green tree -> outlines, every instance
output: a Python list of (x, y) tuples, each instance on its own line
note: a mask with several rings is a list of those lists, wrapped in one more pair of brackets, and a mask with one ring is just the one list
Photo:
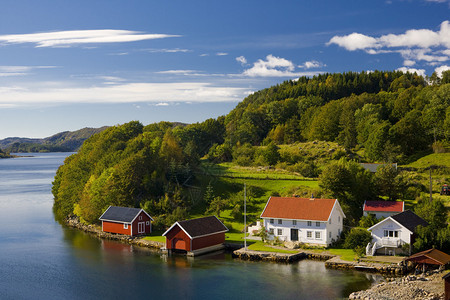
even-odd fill
[(220, 217), (220, 213), (225, 209), (228, 207), (228, 201), (227, 201), (219, 196), (213, 199), (210, 204), (209, 207), (206, 212), (208, 213), (212, 213), (218, 217)]
[(279, 147), (274, 144), (275, 143), (270, 143), (263, 152), (263, 156), (265, 161), (270, 165), (274, 165), (280, 160)]
[(400, 198), (402, 191), (406, 190), (406, 185), (403, 178), (399, 172), (396, 167), (391, 164), (386, 164), (378, 168), (375, 174), (375, 184), (379, 195), (383, 196), (387, 196), (389, 201), (394, 201)]
[(340, 159), (339, 161), (330, 163), (323, 171), (319, 179), (319, 186), (333, 197), (338, 199), (344, 211), (348, 218), (349, 222), (355, 224), (362, 214), (362, 206), (365, 200), (374, 197), (374, 192), (372, 186), (372, 174), (367, 171), (358, 164), (354, 162), (350, 162), (345, 159)]

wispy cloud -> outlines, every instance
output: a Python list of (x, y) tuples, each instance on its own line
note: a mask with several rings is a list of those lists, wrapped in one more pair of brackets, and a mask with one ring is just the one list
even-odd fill
[(374, 37), (358, 33), (352, 33), (348, 35), (340, 36), (335, 36), (330, 39), (327, 45), (335, 44), (350, 51), (362, 50), (373, 55), (387, 53), (399, 53), (405, 60), (405, 66), (409, 66), (414, 65), (416, 61), (423, 61), (431, 65), (435, 65), (449, 60), (450, 56), (448, 51), (450, 48), (450, 21), (445, 21), (441, 23), (439, 31), (434, 31), (427, 29), (414, 29), (408, 30), (404, 33), (400, 34), (389, 34), (378, 37)]
[(174, 49), (146, 49), (143, 51), (147, 51), (151, 53), (185, 53), (193, 51), (188, 49), (172, 48)]
[(236, 57), (236, 61), (237, 61), (242, 65), (248, 64), (247, 63), (247, 59), (243, 56), (238, 56), (240, 57)]
[(220, 102), (239, 101), (247, 95), (247, 89), (236, 87), (228, 87), (216, 86), (210, 83), (202, 82), (152, 83), (136, 83), (116, 84), (85, 87), (74, 87), (70, 84), (53, 82), (47, 85), (41, 82), (35, 85), (21, 86), (20, 88), (0, 87), (0, 91), (2, 95), (0, 98), (0, 107), (19, 106), (32, 106), (50, 104), (87, 103), (138, 103), (142, 102), (151, 103), (190, 102)]
[(226, 56), (229, 54), (225, 52), (219, 52), (215, 54), (218, 56)]
[(17, 76), (25, 76), (30, 74), (33, 70), (38, 69), (42, 69), (57, 68), (53, 66), (0, 66), (0, 77)]
[(137, 31), (121, 30), (113, 30), (105, 29), (101, 30), (84, 30), (62, 31), (24, 34), (0, 35), (0, 42), (7, 44), (33, 43), (38, 47), (70, 47), (78, 45), (105, 43), (113, 43), (132, 42), (146, 40), (167, 38), (174, 37), (180, 37), (180, 35), (158, 34), (150, 34)]

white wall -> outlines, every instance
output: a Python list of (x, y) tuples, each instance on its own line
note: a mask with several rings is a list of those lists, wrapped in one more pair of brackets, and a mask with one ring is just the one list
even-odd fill
[[(380, 241), (384, 236), (384, 230), (386, 230), (399, 231), (398, 238), (399, 239), (405, 243), (411, 244), (410, 243), (410, 239), (411, 235), (409, 231), (405, 228), (393, 220), (389, 218), (388, 218), (379, 223), (373, 227), (371, 231), (373, 239), (373, 242)], [(389, 238), (394, 240), (396, 238)]]
[(368, 212), (364, 211), (363, 215), (366, 216), (369, 214), (367, 213), (374, 214), (377, 219), (383, 218), (387, 218), (388, 217), (400, 213), (398, 212), (382, 212), (372, 211)]
[[(329, 226), (327, 222), (321, 222), (311, 221), (311, 226), (308, 226), (308, 221), (301, 220), (297, 220), (297, 224), (293, 225), (293, 220), (281, 219), (282, 224), (278, 224), (278, 219), (274, 219), (274, 224), (270, 224), (270, 219), (264, 219), (264, 226), (268, 233), (273, 228), (274, 232), (273, 237), (268, 236), (271, 238), (278, 237), (282, 241), (291, 241), (291, 229), (298, 229), (298, 242), (305, 243), (313, 244), (328, 245), (330, 240), (328, 236), (327, 226)], [(282, 233), (280, 236), (278, 233), (278, 229), (282, 229)], [(312, 232), (311, 233), (311, 237), (306, 236), (308, 231)], [(316, 238), (316, 232), (320, 233), (320, 238)], [(336, 231), (337, 234), (337, 228)]]
[[(339, 209), (335, 206), (332, 211), (331, 216), (329, 222), (326, 223), (328, 232), (327, 240), (327, 244), (329, 244), (333, 242), (334, 241), (338, 240), (343, 229), (343, 215), (340, 209)], [(331, 239), (329, 233), (329, 232), (331, 232)]]

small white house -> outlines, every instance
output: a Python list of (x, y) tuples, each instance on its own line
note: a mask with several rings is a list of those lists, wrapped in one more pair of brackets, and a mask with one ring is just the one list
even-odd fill
[(265, 229), (269, 235), (269, 240), (276, 237), (282, 241), (286, 241), (299, 242), (327, 246), (338, 239), (343, 229), (343, 221), (345, 215), (337, 199), (323, 199), (309, 198), (287, 197), (270, 197), (261, 216), (263, 220)]
[(363, 208), (363, 215), (366, 216), (369, 214), (374, 214), (377, 219), (384, 218), (400, 213), (404, 211), (404, 201), (387, 201), (379, 200), (377, 201), (365, 201)]
[(366, 255), (374, 255), (377, 253), (383, 255), (394, 255), (403, 253), (402, 245), (406, 244), (410, 244), (414, 243), (415, 233), (417, 226), (428, 226), (427, 222), (409, 210), (403, 212), (389, 217), (367, 229), (371, 232), (372, 238), (372, 242), (367, 245), (366, 250)]

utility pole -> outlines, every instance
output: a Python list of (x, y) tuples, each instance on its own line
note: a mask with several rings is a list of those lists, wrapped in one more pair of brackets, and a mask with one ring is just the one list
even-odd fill
[(244, 183), (244, 250), (247, 250), (246, 235), (247, 228), (246, 227), (246, 183)]

